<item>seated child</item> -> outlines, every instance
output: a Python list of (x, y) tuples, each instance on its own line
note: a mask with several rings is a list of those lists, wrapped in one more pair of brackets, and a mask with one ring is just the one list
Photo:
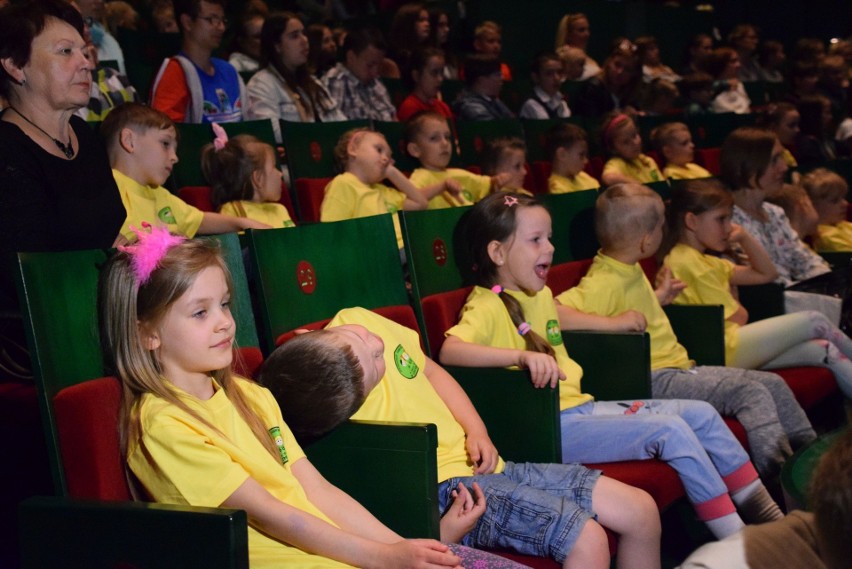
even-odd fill
[(221, 213), (242, 218), (249, 218), (276, 228), (295, 226), (286, 207), (280, 201), (282, 193), (282, 174), (276, 163), (277, 153), (273, 147), (249, 135), (239, 135), (229, 139), (222, 128), (214, 123), (215, 141), (202, 149), (201, 158), (202, 172), (212, 189), (211, 200), (213, 207)]
[(805, 248), (815, 254), (807, 241), (816, 237), (819, 220), (819, 216), (808, 194), (801, 185), (791, 184), (783, 184), (779, 190), (767, 195), (766, 202), (777, 205), (783, 209), (791, 227)]
[(422, 112), (415, 115), (405, 125), (404, 137), (407, 142), (407, 152), (421, 163), (421, 167), (414, 170), (411, 176), (411, 182), (418, 188), (434, 195), (428, 205), (428, 209), (438, 209), (457, 206), (469, 205), (478, 201), (487, 195), (494, 189), (500, 189), (508, 182), (508, 176), (504, 174), (492, 176), (478, 175), (464, 169), (448, 167), (452, 157), (453, 137), (447, 120), (439, 114), (431, 112)]
[(710, 106), (714, 97), (713, 86), (713, 77), (706, 73), (702, 72), (696, 72), (684, 76), (679, 83), (679, 88), (682, 96), (687, 102), (685, 110), (686, 115), (706, 114), (712, 112)]
[(162, 187), (176, 162), (177, 134), (174, 124), (167, 115), (149, 107), (134, 103), (125, 103), (109, 113), (101, 126), (100, 131), (105, 140), (113, 172), (127, 216), (120, 232), (129, 241), (136, 237), (131, 227), (141, 227), (143, 222), (166, 225), (171, 233), (192, 237), (197, 233), (214, 234), (234, 232), (246, 229), (269, 229), (269, 225), (254, 220), (198, 210)]
[(664, 124), (654, 129), (651, 133), (651, 138), (660, 155), (665, 159), (666, 163), (663, 172), (668, 179), (690, 179), (711, 177), (710, 172), (693, 162), (695, 145), (688, 127), (684, 123), (678, 122)]
[(563, 75), (565, 81), (579, 81), (583, 75), (587, 57), (585, 52), (579, 48), (567, 45), (562, 45), (556, 49), (556, 53), (562, 62), (563, 66)]
[[(655, 458), (665, 461), (676, 470), (697, 513), (719, 539), (737, 531), (744, 525), (734, 506), (739, 505), (750, 522), (766, 521), (782, 515), (763, 487), (747, 455), (710, 405), (697, 401), (593, 401), (592, 396), (581, 392), (582, 369), (567, 353), (551, 291), (545, 284), (554, 249), (548, 238), (552, 228), (547, 210), (535, 199), (512, 193), (490, 196), (472, 208), (461, 235), (472, 270), (473, 289), (462, 310), (459, 323), (448, 330), (439, 357), (444, 365), (501, 367), (520, 366), (528, 369), (535, 387), (559, 387), (563, 462), (603, 462)], [(639, 326), (639, 313), (628, 312), (620, 316), (626, 330)]]
[[(770, 283), (776, 276), (778, 270), (761, 244), (739, 226), (731, 223), (733, 196), (719, 183), (708, 181), (691, 181), (673, 192), (668, 214), (668, 234), (659, 254), (674, 276), (687, 285), (674, 300), (675, 304), (721, 304), (724, 308), (726, 365), (747, 369), (768, 369), (796, 366), (818, 366), (830, 368), (847, 398), (852, 396), (852, 341), (823, 315), (815, 311), (802, 311), (748, 323), (748, 313), (730, 291), (734, 286)], [(724, 253), (731, 244), (738, 244), (748, 256), (749, 265), (737, 265), (708, 253)]]
[(489, 176), (506, 175), (507, 179), (506, 183), (501, 187), (501, 191), (512, 191), (532, 195), (530, 191), (524, 189), (524, 183), (527, 172), (526, 165), (526, 143), (519, 137), (501, 137), (488, 141), (483, 157), (482, 167), (483, 173)]
[(546, 149), (552, 164), (552, 171), (548, 181), (548, 192), (554, 194), (567, 193), (584, 190), (600, 188), (601, 183), (583, 170), (588, 162), (588, 142), (585, 130), (575, 125), (568, 123), (561, 123), (551, 128), (547, 135)]
[(665, 180), (654, 159), (642, 153), (642, 140), (635, 122), (629, 116), (618, 111), (613, 111), (605, 116), (602, 122), (602, 135), (603, 147), (611, 157), (605, 164), (601, 180), (605, 186), (609, 186), (620, 183), (651, 183)]
[[(156, 227), (150, 233), (140, 232), (137, 244), (120, 248), (104, 267), (99, 284), (100, 321), (105, 354), (122, 385), (124, 396), (121, 426), (121, 452), (141, 492), (150, 500), (163, 503), (242, 509), (248, 513), (248, 549), (251, 568), (306, 567), (415, 567), (414, 558), (442, 567), (456, 567), (463, 561), (470, 566), (513, 567), (505, 564), (491, 565), (494, 557), (459, 546), (447, 546), (432, 540), (404, 540), (376, 519), (356, 501), (326, 481), (309, 462), (284, 420), (271, 393), (251, 380), (233, 375), (231, 368), (236, 324), (230, 311), (231, 277), (216, 244), (205, 240), (186, 241)], [(475, 502), (465, 487), (450, 488), (445, 499), (451, 509), (441, 522), (441, 539), (457, 540), (471, 529), (485, 508), (481, 491), (474, 485)]]
[(847, 216), (848, 202), (846, 198), (848, 191), (848, 186), (844, 178), (836, 173), (824, 168), (819, 168), (803, 176), (802, 185), (807, 193), (818, 215), (818, 221), (817, 234), (813, 244), (817, 251), (852, 251), (852, 223), (846, 220)]
[(660, 196), (647, 187), (634, 184), (623, 184), (609, 189), (600, 195), (596, 204), (595, 225), (601, 248), (588, 272), (578, 285), (556, 296), (562, 327), (571, 328), (578, 321), (585, 328), (620, 329), (624, 311), (639, 312), (641, 328), (649, 333), (651, 342), (652, 394), (658, 398), (694, 399), (707, 401), (723, 414), (735, 416), (746, 430), (752, 458), (763, 477), (775, 477), (786, 458), (792, 453), (791, 445), (798, 446), (813, 440), (815, 434), (805, 414), (782, 378), (772, 373), (724, 367), (695, 366), (685, 349), (678, 342), (662, 306), (670, 302), (683, 288), (683, 283), (673, 283), (668, 268), (663, 268), (660, 275), (661, 287), (655, 292), (638, 262), (655, 254), (661, 243), (665, 221), (663, 203)]
[(514, 114), (499, 97), (503, 80), (500, 75), (500, 62), (496, 57), (485, 55), (471, 55), (466, 58), (464, 67), (465, 81), (465, 88), (453, 103), (452, 108), (457, 120), (490, 120), (514, 118)]
[(453, 119), (453, 114), (450, 108), (440, 97), (440, 89), (444, 79), (443, 71), (445, 67), (445, 59), (444, 52), (440, 49), (432, 47), (422, 47), (414, 50), (410, 59), (408, 69), (403, 69), (405, 83), (411, 83), (412, 92), (400, 104), (396, 115), (400, 121), (406, 121), (418, 112), (425, 111), (433, 111), (448, 119)]
[(655, 78), (645, 87), (643, 96), (641, 98), (641, 111), (648, 116), (654, 116), (671, 115), (676, 111), (675, 103), (679, 96), (678, 86), (671, 81), (661, 78)]
[(297, 435), (317, 437), (347, 419), (435, 423), (438, 428), (438, 501), (440, 512), (446, 508), (453, 488), (478, 482), (486, 497), (485, 513), (461, 542), (474, 547), (510, 549), (526, 554), (552, 558), (566, 567), (609, 568), (609, 551), (602, 525), (620, 534), (618, 558), (635, 567), (659, 568), (659, 520), (655, 504), (647, 494), (578, 465), (537, 464), (504, 462), (491, 442), (483, 422), (462, 389), (446, 371), (423, 353), (417, 333), (362, 308), (340, 310), (324, 330), (301, 334), (273, 351), (262, 367), (258, 378), (277, 398), (287, 422)]
[[(390, 148), (383, 135), (367, 128), (357, 128), (344, 133), (339, 140), (334, 151), (336, 160), (343, 173), (337, 176), (326, 186), (319, 219), (326, 222), (357, 218), (389, 213), (393, 214), (400, 210), (422, 210), (427, 208), (429, 200), (442, 191), (458, 194), (457, 190), (449, 187), (437, 186), (419, 189), (394, 166)], [(394, 224), (398, 249), (403, 250), (403, 241), (398, 219), (394, 214)], [(387, 178), (395, 187), (389, 187), (381, 183)]]
[(519, 113), (520, 118), (531, 119), (551, 119), (566, 118), (571, 116), (571, 112), (565, 99), (560, 90), (562, 84), (565, 79), (563, 63), (559, 56), (552, 52), (542, 52), (535, 56), (531, 73), (533, 85), (533, 95), (523, 103)]

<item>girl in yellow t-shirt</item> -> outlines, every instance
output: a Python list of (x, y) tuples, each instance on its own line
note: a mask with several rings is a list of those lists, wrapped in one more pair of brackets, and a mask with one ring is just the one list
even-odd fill
[(654, 129), (651, 133), (652, 140), (660, 155), (665, 159), (666, 165), (663, 172), (668, 179), (691, 179), (712, 177), (711, 173), (694, 162), (694, 145), (690, 131), (686, 124), (678, 122), (664, 124)]
[(213, 207), (221, 213), (263, 222), (274, 228), (295, 227), (286, 207), (280, 202), (282, 194), (282, 174), (276, 163), (276, 153), (273, 147), (250, 135), (239, 135), (229, 139), (222, 128), (214, 124), (215, 141), (202, 149), (201, 160), (202, 172), (212, 189), (211, 200)]
[(635, 122), (628, 115), (615, 111), (606, 115), (602, 123), (602, 139), (604, 148), (611, 157), (605, 164), (601, 179), (604, 186), (609, 186), (619, 183), (637, 183), (644, 184), (664, 181), (665, 179), (654, 159), (642, 153), (642, 140)]
[[(249, 557), (252, 568), (298, 567), (458, 567), (463, 559), (472, 567), (486, 555), (460, 546), (448, 546), (433, 540), (405, 540), (377, 520), (356, 501), (326, 481), (309, 462), (287, 425), (271, 392), (252, 381), (235, 376), (231, 371), (235, 322), (230, 310), (231, 277), (215, 243), (204, 241), (185, 241), (158, 227), (150, 232), (140, 231), (138, 243), (123, 248), (105, 265), (100, 284), (101, 328), (106, 351), (122, 385), (121, 450), (131, 472), (149, 498), (159, 502), (242, 509), (249, 515)], [(475, 502), (461, 486), (441, 524), (441, 536), (455, 541), (468, 532), (485, 509), (483, 496), (474, 486)]]
[[(661, 248), (660, 255), (675, 277), (688, 285), (673, 302), (677, 304), (721, 304), (724, 310), (725, 322), (726, 364), (735, 367), (749, 369), (769, 369), (799, 365), (810, 365), (830, 368), (839, 385), (848, 398), (852, 396), (852, 340), (820, 313), (813, 311), (798, 312), (749, 323), (747, 312), (731, 292), (731, 286), (770, 283), (777, 275), (774, 264), (760, 243), (740, 227), (731, 223), (733, 196), (718, 183), (694, 179), (673, 193), (669, 211), (669, 241)], [(750, 265), (736, 265), (706, 252), (722, 253), (733, 243), (738, 243), (748, 255)]]

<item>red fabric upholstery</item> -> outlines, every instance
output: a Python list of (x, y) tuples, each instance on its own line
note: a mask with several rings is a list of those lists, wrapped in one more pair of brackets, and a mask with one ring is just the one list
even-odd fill
[(713, 148), (701, 148), (695, 150), (696, 161), (706, 169), (713, 175), (716, 176), (720, 173), (720, 147), (715, 147)]
[(428, 343), (431, 349), (431, 357), (437, 360), (444, 338), (444, 332), (457, 323), (460, 311), (473, 287), (464, 288), (428, 296), (423, 298), (421, 302)]
[(233, 369), (234, 373), (243, 377), (250, 378), (254, 378), (256, 373), (263, 362), (263, 355), (261, 351), (258, 347), (242, 347), (234, 351)]
[(599, 156), (594, 156), (589, 158), (589, 160), (585, 166), (583, 170), (597, 180), (600, 181), (603, 171), (605, 162), (603, 158)]
[(215, 212), (210, 198), (211, 190), (210, 186), (186, 186), (178, 189), (178, 195), (184, 202), (201, 210), (207, 212)]
[(771, 370), (782, 377), (788, 385), (802, 408), (807, 411), (829, 397), (839, 397), (839, 388), (832, 372), (826, 368), (814, 367), (792, 367), (789, 368)]
[(70, 497), (111, 501), (131, 500), (119, 447), (119, 412), (121, 393), (119, 382), (113, 376), (88, 381), (62, 389), (53, 399), (60, 450)]
[(555, 296), (577, 285), (588, 270), (592, 263), (593, 259), (587, 259), (554, 265), (553, 265), (547, 275), (547, 284), (550, 288)]
[(645, 152), (646, 155), (653, 159), (660, 169), (664, 168), (663, 158), (656, 150), (650, 149)]
[(590, 468), (602, 470), (605, 475), (619, 481), (646, 491), (653, 497), (659, 509), (664, 509), (676, 500), (685, 495), (685, 490), (675, 470), (663, 462), (655, 459), (594, 464), (585, 464)]
[(533, 191), (536, 193), (548, 193), (548, 180), (552, 171), (552, 163), (549, 161), (534, 161), (532, 164), (530, 169), (533, 180)]
[(301, 215), (300, 221), (305, 222), (319, 222), (321, 206), (324, 196), (325, 188), (332, 178), (300, 178), (295, 181), (296, 187), (296, 195), (299, 203)]
[(742, 445), (744, 449), (748, 452), (750, 448), (748, 442), (747, 434), (745, 429), (741, 423), (733, 417), (723, 416), (724, 421), (731, 431), (732, 433)]

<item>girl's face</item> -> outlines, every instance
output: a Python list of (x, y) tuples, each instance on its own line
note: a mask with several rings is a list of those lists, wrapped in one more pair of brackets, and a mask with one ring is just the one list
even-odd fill
[(277, 202), (281, 199), (282, 189), (282, 174), (276, 163), (274, 150), (268, 146), (265, 153), (264, 168), (253, 173), (252, 180), (254, 191), (253, 201), (258, 202)]
[(373, 132), (367, 132), (355, 135), (348, 148), (349, 159), (348, 170), (354, 173), (363, 183), (370, 184), (379, 183), (385, 178), (387, 169), (392, 162), (391, 150), (385, 139), (381, 134)]
[(712, 51), (713, 47), (712, 43), (712, 39), (708, 37), (703, 37), (699, 42), (690, 49), (690, 53), (693, 59), (699, 59), (708, 56)]
[(447, 14), (440, 14), (437, 21), (436, 39), (439, 46), (444, 45), (448, 40), (450, 28), (449, 19)]
[(420, 131), (413, 142), (409, 143), (408, 152), (419, 161), (424, 168), (432, 170), (444, 170), (448, 165), (452, 157), (452, 135), (447, 121), (429, 118), (422, 123)]
[(841, 195), (832, 199), (814, 200), (812, 202), (817, 214), (819, 224), (834, 225), (846, 220), (848, 201)]
[(524, 187), (524, 182), (526, 174), (525, 164), (526, 156), (523, 150), (511, 148), (507, 148), (503, 152), (498, 162), (495, 174), (507, 173), (510, 177), (505, 186), (512, 189), (520, 189)]
[(309, 42), (305, 32), (304, 24), (296, 18), (290, 18), (285, 29), (276, 45), (276, 49), (281, 58), (283, 65), (288, 69), (293, 70), (307, 62), (309, 51)]
[(741, 63), (739, 58), (737, 55), (733, 55), (728, 61), (720, 77), (722, 79), (733, 79), (738, 77), (738, 73), (741, 67)]
[(728, 242), (732, 228), (732, 207), (720, 207), (698, 214), (686, 213), (686, 225), (688, 230), (692, 231), (697, 241), (704, 249), (719, 252), (725, 251), (728, 247)]
[(625, 85), (630, 81), (631, 73), (627, 63), (623, 57), (612, 57), (606, 67), (605, 74), (607, 82), (611, 88), (617, 88)]
[(550, 96), (556, 95), (565, 79), (564, 68), (561, 60), (547, 60), (533, 76), (537, 86)]
[(590, 28), (588, 20), (585, 18), (579, 18), (572, 23), (568, 31), (566, 39), (566, 44), (585, 50), (590, 37)]
[(613, 154), (626, 160), (632, 160), (639, 157), (641, 153), (641, 138), (633, 120), (629, 120), (619, 127), (613, 135), (611, 145)]
[(352, 324), (346, 324), (329, 329), (340, 337), (342, 341), (350, 347), (357, 358), (364, 374), (363, 380), (366, 394), (370, 392), (381, 380), (385, 376), (386, 367), (384, 356), (384, 341), (377, 335), (372, 333), (363, 326)]
[(321, 50), (326, 53), (332, 55), (336, 54), (337, 50), (337, 44), (335, 43), (333, 35), (331, 31), (327, 26), (323, 30), (321, 45)]
[(140, 325), (145, 348), (155, 352), (165, 377), (175, 385), (185, 390), (198, 385), (199, 380), (209, 381), (210, 372), (226, 368), (232, 363), (232, 348), (236, 327), (230, 308), (230, 292), (222, 269), (217, 266), (210, 266), (201, 271), (187, 291), (172, 304), (159, 324), (149, 329), (144, 323)]
[(579, 174), (585, 167), (588, 162), (588, 144), (585, 140), (580, 140), (569, 147), (560, 149), (563, 153), (562, 156), (564, 160), (563, 163), (565, 166), (566, 172), (569, 177), (573, 177)]
[(694, 144), (692, 140), (691, 134), (688, 129), (682, 129), (673, 133), (671, 142), (662, 147), (662, 152), (667, 161), (672, 164), (679, 166), (683, 166), (694, 161)]
[(769, 164), (765, 172), (758, 177), (756, 181), (758, 187), (766, 193), (766, 195), (771, 195), (777, 192), (782, 188), (784, 181), (784, 176), (788, 168), (786, 163), (783, 158), (783, 148), (776, 138), (771, 154)]
[(800, 131), (800, 115), (797, 110), (793, 110), (786, 113), (779, 122), (775, 129), (776, 134), (781, 144), (785, 146), (792, 146)]
[(524, 207), (519, 205), (507, 206), (520, 208), (516, 215), (516, 230), (506, 242), (492, 241), (488, 247), (489, 256), (497, 266), (497, 277), (500, 285), (508, 289), (533, 293), (542, 290), (545, 285), (548, 272), (552, 263), (554, 248), (550, 241), (552, 233), (550, 216), (546, 209), (538, 206)]
[(434, 56), (429, 58), (426, 64), (422, 70), (416, 70), (412, 72), (415, 83), (415, 89), (428, 100), (432, 100), (437, 97), (444, 79), (443, 70), (445, 62), (443, 56)]
[(429, 13), (425, 10), (421, 10), (414, 25), (414, 32), (417, 39), (418, 43), (423, 43), (429, 38), (430, 30)]

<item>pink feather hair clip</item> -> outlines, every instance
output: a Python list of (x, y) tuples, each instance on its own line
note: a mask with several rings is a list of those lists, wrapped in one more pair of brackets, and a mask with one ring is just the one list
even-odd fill
[(163, 258), (170, 249), (184, 241), (185, 237), (171, 234), (166, 227), (154, 227), (150, 223), (142, 221), (142, 230), (130, 225), (130, 230), (136, 234), (138, 240), (135, 244), (124, 246), (118, 246), (119, 250), (130, 255), (132, 270), (139, 285), (146, 283)]
[(223, 149), (227, 143), (229, 139), (227, 134), (225, 130), (220, 125), (216, 123), (212, 123), (212, 129), (214, 133), (215, 137), (213, 141), (214, 147), (217, 152)]

